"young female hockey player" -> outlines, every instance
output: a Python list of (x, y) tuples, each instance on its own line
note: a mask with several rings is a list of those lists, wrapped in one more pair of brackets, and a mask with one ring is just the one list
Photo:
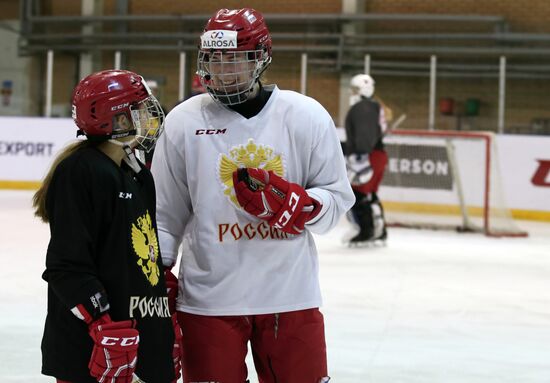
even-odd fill
[(309, 97), (261, 84), (260, 77), (271, 61), (271, 38), (263, 16), (252, 8), (237, 10), (220, 9), (208, 22), (202, 35), (198, 59), (198, 72), (208, 94), (198, 95), (182, 103), (169, 113), (165, 133), (159, 142), (152, 167), (158, 191), (157, 213), (159, 236), (165, 264), (171, 267), (176, 261), (179, 246), (184, 236), (177, 309), (184, 336), (183, 382), (245, 383), (247, 376), (245, 358), (250, 341), (259, 382), (316, 383), (328, 381), (323, 317), (318, 308), (321, 304), (317, 254), (312, 234), (329, 231), (353, 203), (354, 199), (332, 118), (321, 105)]
[(159, 250), (155, 218), (155, 188), (151, 174), (134, 156), (133, 149), (150, 150), (163, 130), (164, 118), (162, 110), (141, 76), (129, 71), (109, 70), (93, 74), (81, 80), (74, 90), (72, 100), (73, 118), (79, 129), (77, 135), (86, 135), (86, 139), (67, 147), (57, 158), (33, 200), (37, 216), (50, 224), (51, 237), (46, 256), (46, 269), (42, 278), (48, 282), (48, 310), (42, 342), (43, 374), (55, 377), (58, 382), (82, 383), (95, 382), (126, 383), (144, 381), (148, 383), (169, 383), (174, 381), (180, 370), (179, 360), (181, 333), (174, 334), (174, 325), (169, 307), (164, 271)]

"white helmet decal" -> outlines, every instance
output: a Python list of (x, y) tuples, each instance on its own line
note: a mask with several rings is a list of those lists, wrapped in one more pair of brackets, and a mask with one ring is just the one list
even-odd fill
[(201, 49), (237, 49), (237, 36), (238, 32), (229, 30), (212, 30), (204, 32), (201, 36)]

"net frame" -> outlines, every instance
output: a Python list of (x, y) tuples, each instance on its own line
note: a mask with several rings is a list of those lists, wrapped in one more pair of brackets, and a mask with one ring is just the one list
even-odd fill
[[(418, 139), (436, 139), (445, 140), (445, 145), (448, 155), (449, 163), (455, 183), (460, 212), (462, 216), (462, 225), (456, 225), (443, 224), (436, 222), (432, 223), (410, 222), (388, 219), (388, 225), (393, 226), (436, 229), (448, 229), (452, 228), (462, 232), (481, 232), (490, 237), (527, 237), (528, 233), (519, 229), (513, 220), (512, 216), (503, 199), (499, 202), (501, 206), (497, 208), (492, 205), (491, 195), (496, 191), (491, 188), (500, 188), (499, 192), (502, 193), (502, 187), (500, 183), (500, 173), (498, 167), (498, 159), (494, 133), (490, 132), (429, 131), (425, 130), (393, 130), (386, 136), (385, 143), (395, 137), (412, 137)], [(482, 166), (484, 176), (482, 206), (482, 226), (473, 223), (463, 193), (464, 185), (459, 173), (453, 146), (450, 142), (454, 139), (479, 140), (483, 143), (484, 155)], [(506, 228), (495, 228), (492, 221), (496, 221), (493, 211), (498, 211), (502, 219), (508, 220)], [(391, 213), (386, 215), (391, 218)]]

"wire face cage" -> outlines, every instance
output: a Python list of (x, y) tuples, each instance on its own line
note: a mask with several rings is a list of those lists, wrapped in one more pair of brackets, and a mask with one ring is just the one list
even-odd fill
[(198, 60), (197, 65), (201, 83), (212, 97), (216, 101), (224, 105), (234, 105), (242, 103), (247, 100), (249, 94), (257, 80), (270, 63), (271, 59), (265, 50), (229, 51), (204, 51), (200, 50), (198, 54)]
[(137, 103), (130, 106), (132, 121), (136, 131), (135, 139), (138, 145), (137, 149), (147, 152), (153, 149), (158, 138), (162, 134), (164, 127), (164, 113), (157, 99), (152, 95)]

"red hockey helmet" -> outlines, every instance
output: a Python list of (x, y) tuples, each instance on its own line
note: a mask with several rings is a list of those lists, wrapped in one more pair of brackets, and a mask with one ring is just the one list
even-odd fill
[(225, 105), (232, 105), (244, 102), (248, 97), (249, 93), (272, 60), (272, 43), (268, 28), (261, 13), (251, 8), (244, 8), (236, 10), (221, 9), (208, 21), (201, 36), (197, 67), (201, 82), (212, 97), (217, 101)]
[(91, 139), (114, 139), (134, 135), (139, 149), (150, 151), (163, 130), (164, 114), (159, 103), (152, 94), (144, 79), (140, 76), (133, 72), (122, 70), (106, 70), (89, 75), (81, 80), (75, 88), (72, 97), (72, 116), (79, 129), (77, 135), (84, 134)]

